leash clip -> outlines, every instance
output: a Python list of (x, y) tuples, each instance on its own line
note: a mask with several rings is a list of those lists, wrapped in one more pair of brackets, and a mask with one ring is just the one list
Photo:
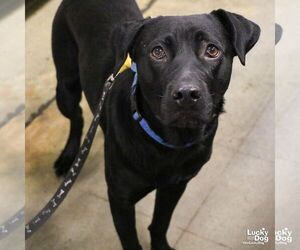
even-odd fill
[(115, 78), (113, 74), (111, 74), (108, 78), (107, 80), (108, 82), (113, 83), (115, 80)]

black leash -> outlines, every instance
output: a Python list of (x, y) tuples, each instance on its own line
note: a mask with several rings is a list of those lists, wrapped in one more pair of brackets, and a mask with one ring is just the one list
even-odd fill
[(25, 239), (27, 240), (33, 234), (51, 217), (67, 195), (77, 178), (87, 158), (91, 148), (97, 129), (99, 125), (100, 116), (105, 98), (107, 94), (113, 85), (115, 78), (112, 74), (106, 81), (104, 85), (103, 92), (92, 122), (86, 135), (82, 145), (71, 167), (64, 180), (55, 193), (49, 201), (45, 206), (30, 222), (26, 224), (25, 229)]

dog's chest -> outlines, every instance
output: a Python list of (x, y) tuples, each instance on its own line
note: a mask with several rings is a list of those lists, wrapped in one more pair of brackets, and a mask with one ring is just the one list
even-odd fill
[(196, 175), (204, 164), (209, 160), (210, 156), (210, 148), (195, 148), (197, 149), (192, 149), (168, 151), (152, 151), (149, 149), (143, 153), (139, 152), (137, 156), (135, 161), (132, 161), (132, 164), (144, 174), (158, 185), (175, 184), (180, 182), (189, 180)]

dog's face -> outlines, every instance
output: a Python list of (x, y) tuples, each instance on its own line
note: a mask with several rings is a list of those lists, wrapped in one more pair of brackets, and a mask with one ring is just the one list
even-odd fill
[(242, 17), (222, 10), (218, 10), (209, 14), (178, 17), (161, 17), (140, 21), (140, 23), (134, 23), (134, 37), (129, 48), (133, 60), (137, 63), (140, 92), (155, 116), (166, 126), (181, 128), (198, 128), (208, 123), (222, 111), (223, 97), (228, 87), (231, 74), (233, 57), (237, 54), (244, 65), (245, 55), (254, 45), (258, 39), (260, 31), (257, 25)]

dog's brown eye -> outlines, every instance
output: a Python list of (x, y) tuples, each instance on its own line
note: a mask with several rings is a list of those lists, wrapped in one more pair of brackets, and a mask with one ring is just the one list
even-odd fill
[(161, 46), (158, 46), (156, 47), (152, 50), (151, 55), (154, 59), (159, 60), (161, 60), (165, 58), (166, 56), (166, 54), (164, 50)]
[(207, 46), (206, 52), (206, 56), (210, 58), (215, 58), (219, 57), (220, 53), (221, 53), (219, 49), (215, 46), (211, 44)]

